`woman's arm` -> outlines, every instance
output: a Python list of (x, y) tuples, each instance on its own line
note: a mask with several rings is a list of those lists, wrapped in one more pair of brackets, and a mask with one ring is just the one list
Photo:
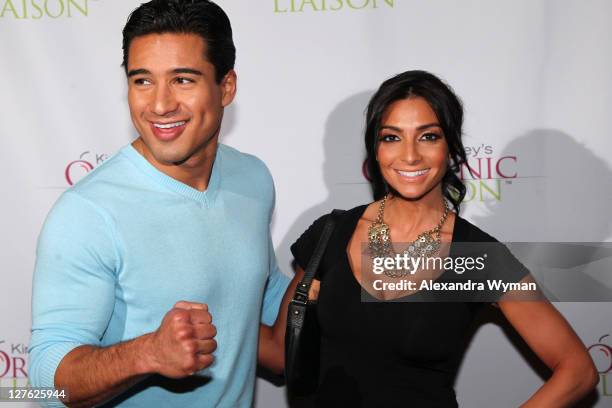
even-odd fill
[(298, 266), (294, 276), (283, 297), (277, 318), (273, 326), (260, 325), (259, 335), (258, 358), (258, 363), (275, 373), (279, 374), (283, 373), (285, 364), (284, 357), (284, 349), (286, 322), (288, 306), (295, 292), (297, 286), (304, 276), (304, 272), (302, 268)]
[(523, 404), (522, 408), (568, 407), (578, 401), (595, 387), (599, 380), (599, 376), (592, 360), (582, 342), (562, 315), (547, 300), (529, 301), (501, 301), (497, 303), (507, 319), (530, 347), (554, 373), (544, 385)]

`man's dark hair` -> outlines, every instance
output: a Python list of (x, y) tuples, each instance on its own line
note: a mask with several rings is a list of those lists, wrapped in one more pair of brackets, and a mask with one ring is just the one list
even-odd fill
[(218, 84), (230, 70), (234, 68), (236, 51), (233, 41), (230, 20), (224, 11), (216, 4), (208, 0), (152, 0), (141, 5), (131, 13), (123, 30), (123, 66), (127, 74), (127, 67), (130, 45), (134, 38), (151, 34), (175, 33), (180, 34), (196, 34), (204, 39), (206, 52), (204, 56), (215, 67), (215, 78)]
[(466, 194), (466, 187), (456, 174), (460, 166), (467, 161), (466, 154), (462, 141), (463, 106), (460, 100), (449, 86), (436, 76), (426, 71), (414, 70), (402, 73), (383, 82), (368, 104), (366, 116), (365, 145), (367, 154), (366, 167), (367, 174), (370, 180), (375, 200), (379, 200), (389, 192), (397, 194), (386, 182), (381, 173), (379, 165), (376, 159), (381, 121), (386, 110), (394, 102), (412, 97), (422, 97), (427, 101), (436, 115), (443, 131), (448, 147), (450, 159), (449, 166), (442, 180), (444, 196), (451, 202), (458, 214), (460, 205)]

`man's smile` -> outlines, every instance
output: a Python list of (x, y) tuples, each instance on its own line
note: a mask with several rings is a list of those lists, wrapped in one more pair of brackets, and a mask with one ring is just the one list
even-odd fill
[(164, 142), (172, 141), (178, 138), (182, 134), (186, 127), (188, 120), (181, 120), (183, 121), (167, 122), (169, 123), (151, 122), (150, 124), (152, 131), (156, 138)]

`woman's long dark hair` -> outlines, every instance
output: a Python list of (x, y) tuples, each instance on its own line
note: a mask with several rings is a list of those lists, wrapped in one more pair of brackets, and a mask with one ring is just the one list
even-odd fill
[(460, 205), (466, 194), (466, 187), (456, 174), (460, 166), (466, 162), (466, 153), (461, 139), (462, 135), (463, 110), (462, 103), (449, 86), (437, 77), (429, 72), (418, 70), (413, 70), (402, 73), (383, 82), (368, 104), (366, 116), (365, 145), (367, 154), (366, 165), (367, 174), (371, 183), (375, 200), (379, 200), (392, 190), (382, 176), (379, 165), (376, 159), (381, 122), (383, 114), (392, 103), (411, 97), (422, 97), (427, 101), (436, 115), (443, 131), (448, 146), (450, 159), (448, 168), (442, 180), (443, 195), (451, 202), (456, 212), (459, 212)]

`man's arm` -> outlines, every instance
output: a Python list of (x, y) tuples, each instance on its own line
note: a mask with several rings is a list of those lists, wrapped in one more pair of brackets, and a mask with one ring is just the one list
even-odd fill
[(99, 207), (71, 190), (60, 198), (48, 216), (38, 241), (36, 267), (34, 273), (32, 303), (32, 336), (29, 348), (29, 379), (33, 387), (57, 387), (66, 390), (72, 406), (90, 405), (103, 401), (124, 390), (144, 375), (155, 372), (175, 377), (190, 373), (210, 363), (212, 356), (199, 356), (214, 351), (214, 328), (205, 306), (179, 303), (164, 317), (159, 329), (148, 335), (110, 347), (102, 347), (101, 339), (107, 329), (114, 309), (117, 274), (122, 264), (121, 251), (117, 246), (112, 221)]
[(165, 316), (158, 330), (129, 341), (103, 348), (85, 345), (77, 347), (67, 354), (59, 365), (55, 375), (55, 388), (66, 390), (69, 398), (65, 403), (71, 407), (83, 407), (96, 405), (108, 400), (126, 390), (148, 375), (156, 373), (172, 378), (183, 378), (211, 365), (213, 360), (212, 352), (216, 349), (216, 343), (213, 338), (216, 334), (216, 330), (212, 323), (212, 319), (205, 305), (183, 302), (179, 302)]
[(260, 325), (259, 338), (258, 359), (258, 363), (277, 374), (283, 374), (285, 363), (284, 349), (285, 345), (285, 335), (288, 306), (292, 298), (298, 284), (302, 279), (304, 275), (304, 271), (301, 267), (297, 267), (296, 272), (283, 297), (276, 320), (272, 326), (268, 326), (264, 324)]

